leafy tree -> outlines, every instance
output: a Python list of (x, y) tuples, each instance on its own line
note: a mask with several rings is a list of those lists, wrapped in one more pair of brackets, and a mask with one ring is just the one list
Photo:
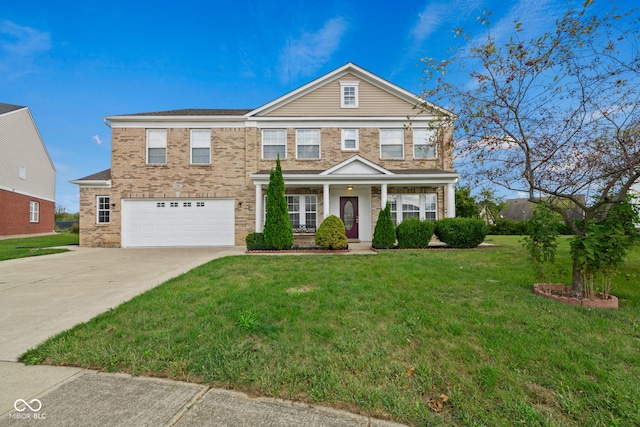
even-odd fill
[(377, 222), (374, 231), (372, 242), (373, 247), (381, 249), (388, 249), (394, 247), (396, 240), (396, 233), (391, 214), (390, 206), (388, 202), (385, 208), (380, 210)]
[(534, 209), (531, 220), (527, 221), (529, 234), (523, 240), (524, 246), (528, 251), (534, 266), (534, 273), (536, 280), (540, 282), (546, 279), (550, 284), (551, 268), (554, 264), (557, 245), (557, 239), (559, 234), (558, 229), (559, 224), (555, 213), (545, 204), (540, 204)]
[[(638, 10), (619, 11), (613, 3), (609, 12), (603, 12), (588, 0), (581, 9), (569, 9), (555, 24), (555, 28), (534, 38), (525, 36), (529, 30), (523, 22), (515, 21), (511, 39), (503, 43), (490, 33), (488, 15), (481, 21), (487, 26), (488, 37), (474, 39), (461, 29), (454, 31), (463, 42), (447, 61), (424, 58), (426, 84), (435, 88), (425, 90), (423, 98), (436, 99), (457, 114), (456, 138), (457, 152), (466, 161), (461, 170), (483, 181), (528, 194), (530, 202), (539, 203), (544, 199), (552, 209), (560, 213), (579, 239), (587, 236), (589, 223), (606, 221), (613, 207), (623, 201), (630, 187), (640, 176), (640, 57), (639, 49), (640, 19)], [(583, 264), (577, 262), (574, 251), (572, 291), (583, 296)], [(567, 199), (584, 211), (584, 221), (578, 221), (553, 201)], [(459, 85), (451, 78), (462, 72), (469, 77), (469, 85)], [(447, 117), (442, 117), (443, 124), (448, 124)]]
[(460, 186), (456, 187), (455, 192), (455, 209), (456, 217), (474, 218), (478, 218), (479, 214), (479, 210), (475, 198), (471, 195), (471, 191), (470, 186)]
[(477, 197), (477, 204), (480, 217), (487, 223), (494, 224), (500, 217), (500, 213), (506, 206), (504, 199), (495, 195), (495, 190), (485, 187), (483, 187)]
[(266, 216), (264, 228), (264, 240), (267, 247), (280, 250), (291, 248), (293, 241), (293, 232), (289, 217), (287, 202), (285, 196), (285, 189), (279, 157), (279, 155), (276, 161), (276, 168), (271, 170), (269, 184), (267, 189)]
[(595, 293), (595, 279), (600, 276), (602, 283), (601, 291), (606, 299), (609, 295), (612, 279), (615, 274), (625, 261), (625, 255), (630, 248), (638, 239), (638, 232), (635, 227), (638, 217), (637, 208), (628, 200), (613, 206), (606, 219), (598, 222), (592, 220), (587, 225), (586, 235), (573, 239), (571, 247), (573, 258), (584, 274), (585, 282), (585, 296), (591, 298)]

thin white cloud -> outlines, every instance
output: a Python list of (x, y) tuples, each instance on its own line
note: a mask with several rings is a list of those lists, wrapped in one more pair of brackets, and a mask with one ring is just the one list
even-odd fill
[(0, 68), (4, 73), (8, 72), (13, 75), (23, 74), (30, 71), (33, 67), (33, 62), (35, 57), (49, 50), (52, 46), (50, 33), (25, 26), (21, 26), (9, 20), (0, 21)]
[(287, 41), (279, 56), (280, 79), (285, 83), (292, 81), (301, 76), (307, 76), (312, 75), (321, 67), (331, 59), (331, 57), (338, 48), (342, 37), (347, 29), (347, 23), (345, 19), (339, 17), (328, 20), (322, 28), (315, 32), (304, 32), (298, 37)]
[(104, 142), (99, 138), (99, 135), (95, 135), (91, 138), (99, 145), (100, 145)]
[[(568, 6), (566, 2), (559, 0), (538, 0), (534, 1), (526, 0), (521, 0), (512, 6), (504, 16), (497, 21), (493, 22), (490, 16), (489, 19), (492, 23), (490, 30), (491, 36), (494, 37), (499, 44), (506, 42), (510, 37), (514, 35), (514, 27), (516, 20), (523, 24), (522, 31), (518, 36), (524, 39), (534, 38), (545, 32), (554, 28), (556, 19), (561, 18), (563, 14), (567, 11)], [(484, 39), (487, 34), (483, 34), (479, 38)]]

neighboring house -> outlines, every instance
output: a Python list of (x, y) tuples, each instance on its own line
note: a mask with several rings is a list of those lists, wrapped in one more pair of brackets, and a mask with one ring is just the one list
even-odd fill
[(243, 245), (247, 234), (263, 230), (266, 192), (270, 171), (280, 156), (291, 222), (296, 233), (313, 233), (323, 219), (332, 214), (342, 217), (351, 240), (371, 241), (378, 214), (383, 204), (389, 201), (396, 223), (411, 216), (432, 220), (455, 216), (454, 188), (460, 176), (453, 170), (452, 113), (429, 103), (427, 113), (414, 107), (423, 100), (353, 64), (349, 63), (259, 108), (242, 110), (181, 110), (111, 116), (105, 118), (112, 130), (112, 168), (74, 181), (80, 188), (80, 244), (84, 246), (137, 247)]
[(53, 232), (54, 228), (55, 196), (55, 183), (56, 171), (28, 107), (0, 103), (0, 236)]
[[(537, 205), (525, 198), (520, 198), (518, 199), (509, 199), (505, 200), (505, 208), (500, 211), (500, 217), (504, 219), (513, 220), (528, 220), (532, 218), (533, 211)], [(567, 200), (563, 201), (556, 199), (556, 201), (552, 202), (558, 205), (561, 203), (565, 205), (565, 209), (569, 209), (570, 217), (576, 219), (584, 217), (584, 211), (573, 203)], [(585, 200), (584, 196), (581, 196), (583, 203)]]

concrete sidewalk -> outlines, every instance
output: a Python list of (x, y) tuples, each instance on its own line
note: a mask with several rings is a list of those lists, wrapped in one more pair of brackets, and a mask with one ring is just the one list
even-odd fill
[[(201, 385), (161, 379), (137, 377), (121, 374), (108, 374), (74, 367), (28, 366), (15, 362), (18, 356), (54, 334), (65, 330), (199, 265), (219, 257), (244, 254), (244, 247), (227, 248), (129, 249), (76, 248), (66, 253), (0, 262), (0, 297), (3, 307), (0, 318), (0, 426), (223, 426), (398, 426), (396, 424), (327, 408), (269, 398), (250, 398), (244, 394)], [(351, 253), (372, 253), (366, 245), (353, 249)]]
[[(268, 398), (250, 398), (245, 394), (201, 385), (154, 378), (134, 377), (122, 374), (108, 374), (77, 368), (42, 366), (26, 366), (13, 362), (0, 362), (0, 378), (7, 381), (7, 386), (15, 391), (14, 396), (25, 396), (13, 408), (0, 415), (0, 426), (62, 426), (66, 427), (107, 426), (175, 426), (179, 427), (196, 426), (288, 426), (292, 427), (307, 426), (364, 427), (368, 426), (391, 427), (400, 425), (391, 422), (369, 418), (342, 411), (300, 403)], [(29, 386), (19, 385), (38, 381), (43, 391), (36, 395), (29, 395)]]

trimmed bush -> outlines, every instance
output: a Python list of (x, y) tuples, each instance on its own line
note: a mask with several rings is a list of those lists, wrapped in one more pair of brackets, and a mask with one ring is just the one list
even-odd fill
[(489, 226), (488, 234), (497, 235), (528, 235), (528, 220), (511, 220), (502, 218), (495, 221), (495, 224)]
[(474, 248), (484, 241), (487, 233), (487, 228), (484, 222), (480, 219), (462, 218), (446, 218), (436, 222), (435, 233), (439, 240), (451, 247), (458, 248)]
[(332, 214), (323, 220), (315, 235), (315, 242), (317, 246), (323, 249), (345, 249), (347, 246), (347, 240), (345, 226), (342, 220), (338, 217)]
[(74, 223), (68, 230), (69, 233), (74, 234), (79, 234), (80, 230), (79, 225), (78, 223)]
[(374, 231), (374, 235), (372, 241), (372, 247), (380, 249), (388, 249), (394, 247), (396, 240), (396, 233), (391, 216), (390, 205), (387, 203), (385, 208), (380, 211)]
[(413, 217), (405, 220), (399, 224), (396, 230), (399, 248), (427, 248), (435, 229), (435, 222), (427, 220), (422, 221), (418, 218)]
[(264, 234), (262, 233), (252, 233), (247, 236), (245, 240), (247, 248), (247, 250), (263, 250), (267, 248), (265, 241)]

